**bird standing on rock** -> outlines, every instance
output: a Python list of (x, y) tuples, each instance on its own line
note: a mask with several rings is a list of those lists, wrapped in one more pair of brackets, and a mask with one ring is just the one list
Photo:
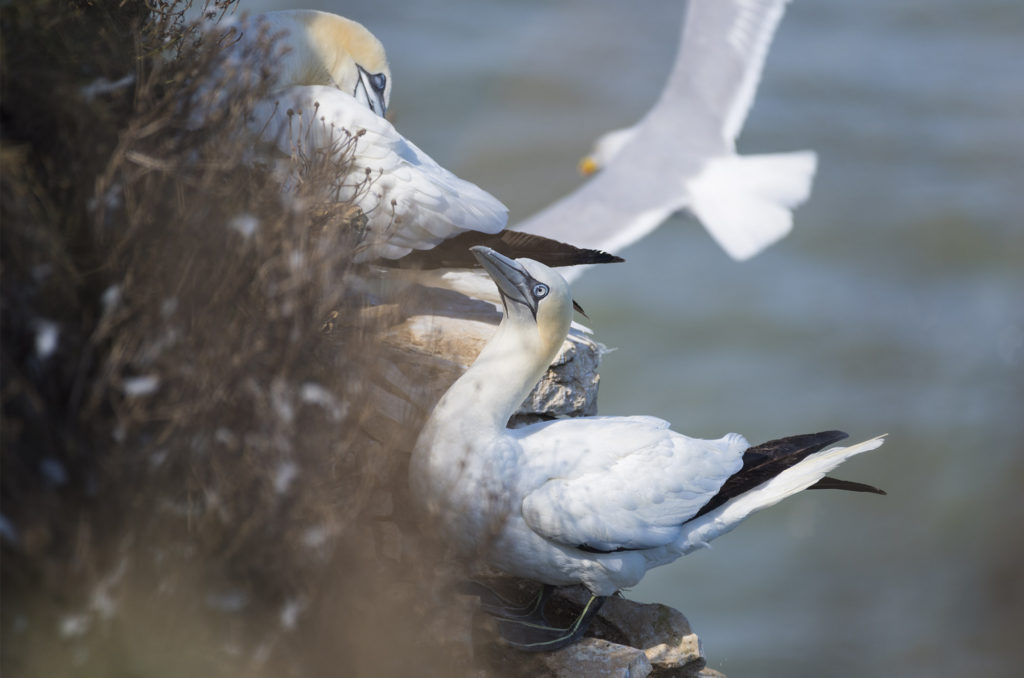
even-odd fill
[[(499, 626), (508, 643), (526, 650), (553, 650), (579, 639), (607, 596), (638, 583), (647, 571), (704, 546), (755, 512), (806, 488), (829, 488), (882, 493), (871, 486), (829, 478), (826, 474), (848, 458), (881, 446), (881, 436), (849, 447), (827, 447), (847, 435), (836, 431), (789, 437), (751, 448), (742, 435), (731, 433), (717, 440), (694, 439), (670, 430), (668, 422), (649, 416), (614, 417), (602, 416), (555, 420), (513, 429), (506, 428), (512, 414), (547, 369), (566, 337), (573, 310), (567, 283), (560, 275), (534, 260), (513, 260), (486, 247), (472, 249), (500, 291), (505, 314), (496, 332), (475, 361), (440, 399), (419, 435), (410, 463), (410, 487), (419, 509), (462, 554), (511, 575), (541, 582), (543, 591), (536, 604), (517, 611), (491, 599), (484, 608), (499, 618)], [(544, 618), (543, 605), (553, 586), (584, 584), (593, 595), (578, 618), (567, 628), (554, 628)]]

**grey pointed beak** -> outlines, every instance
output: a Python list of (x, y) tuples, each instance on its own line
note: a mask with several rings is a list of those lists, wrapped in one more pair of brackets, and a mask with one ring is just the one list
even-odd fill
[(353, 95), (356, 99), (361, 101), (382, 118), (386, 112), (386, 104), (384, 98), (385, 88), (382, 86), (375, 86), (374, 81), (374, 77), (380, 77), (380, 75), (375, 76), (366, 71), (363, 67), (357, 64), (359, 76)]
[(475, 246), (470, 248), (476, 258), (494, 281), (498, 287), (503, 300), (522, 304), (528, 307), (532, 314), (536, 315), (536, 308), (531, 291), (534, 280), (522, 265), (490, 248), (483, 246)]

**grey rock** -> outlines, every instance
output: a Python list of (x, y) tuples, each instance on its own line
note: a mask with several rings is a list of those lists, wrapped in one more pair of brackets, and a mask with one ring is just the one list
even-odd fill
[(596, 638), (585, 638), (579, 642), (556, 652), (539, 655), (539, 660), (552, 678), (576, 678), (583, 676), (598, 678), (644, 678), (652, 674), (652, 665), (643, 651)]
[[(651, 663), (653, 671), (651, 675), (666, 678), (670, 676), (694, 676), (706, 666), (698, 638), (682, 613), (668, 606), (634, 602), (622, 597), (615, 596), (608, 599), (598, 615), (598, 621), (610, 626), (615, 639), (626, 646), (641, 649)], [(578, 605), (584, 604), (590, 595), (583, 586), (561, 588), (557, 594)]]
[[(563, 676), (586, 676), (596, 678), (611, 676), (637, 675), (655, 678), (724, 678), (721, 674), (707, 669), (698, 638), (681, 612), (663, 605), (638, 603), (618, 596), (607, 599), (588, 631), (588, 637), (571, 646), (555, 652), (534, 654), (517, 651), (498, 640), (496, 625), (482, 612), (477, 612), (477, 658), (481, 665), (490, 667), (494, 676), (529, 676), (533, 678), (551, 678)], [(583, 586), (557, 588), (546, 609), (548, 618), (556, 625), (564, 626), (571, 622), (590, 595)], [(510, 600), (525, 602), (536, 590), (536, 583), (500, 577), (485, 577), (486, 584)]]

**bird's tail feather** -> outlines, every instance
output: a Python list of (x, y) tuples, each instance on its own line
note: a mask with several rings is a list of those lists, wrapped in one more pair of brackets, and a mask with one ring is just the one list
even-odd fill
[(826, 476), (813, 485), (810, 486), (806, 489), (831, 489), (855, 492), (871, 493), (885, 495), (885, 491), (869, 484), (852, 481), (848, 481), (832, 477)]
[(792, 226), (792, 209), (808, 198), (816, 168), (817, 155), (809, 150), (794, 153), (722, 157), (709, 161), (703, 170), (690, 184), (691, 199), (690, 208), (717, 242), (735, 260), (746, 260), (789, 233)]
[(729, 531), (753, 513), (773, 505), (797, 492), (817, 485), (821, 488), (850, 489), (861, 491), (872, 491), (869, 486), (852, 483), (855, 487), (840, 487), (832, 483), (845, 484), (847, 481), (825, 480), (825, 475), (851, 457), (878, 448), (883, 444), (884, 436), (879, 436), (848, 447), (833, 447), (813, 454), (756, 487), (730, 500), (724, 504), (687, 524), (687, 528), (676, 543), (677, 549), (683, 554), (705, 545), (713, 539)]

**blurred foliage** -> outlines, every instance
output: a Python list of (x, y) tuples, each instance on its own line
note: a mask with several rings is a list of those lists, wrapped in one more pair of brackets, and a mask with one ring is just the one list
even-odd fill
[[(2, 356), (2, 667), (4, 675), (377, 675), (427, 670), (420, 627), (430, 607), (417, 603), (416, 571), (400, 553), (382, 560), (379, 547), (398, 526), (382, 522), (405, 486), (404, 454), (416, 427), (382, 434), (366, 393), (373, 387), (374, 336), (387, 314), (367, 313), (367, 291), (350, 258), (362, 217), (348, 205), (322, 201), (346, 172), (347, 153), (292, 159), (303, 181), (283, 186), (272, 165), (256, 158), (242, 120), (268, 88), (266, 67), (224, 62), (225, 33), (185, 21), (190, 2), (10, 2), (2, 7), (2, 141), (0, 176)], [(201, 11), (208, 25), (234, 10), (233, 0), (218, 0)], [(421, 655), (386, 650), (395, 644), (421, 643)], [(246, 53), (242, 64), (266, 64), (265, 53)], [(453, 670), (435, 655), (442, 676)], [(248, 49), (270, 50), (270, 39)]]

